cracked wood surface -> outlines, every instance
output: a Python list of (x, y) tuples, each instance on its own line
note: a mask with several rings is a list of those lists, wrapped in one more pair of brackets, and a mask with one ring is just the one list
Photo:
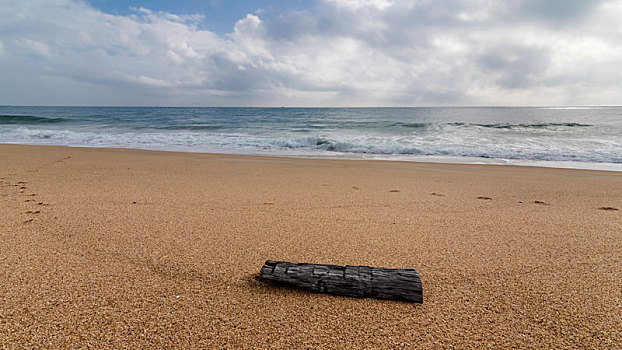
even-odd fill
[(414, 269), (410, 268), (404, 269), (394, 269), (378, 267), (360, 266), (345, 266), (299, 263), (268, 260), (261, 269), (261, 278), (314, 292), (356, 297), (368, 297), (380, 299), (400, 300), (419, 303), (423, 303), (422, 285), (419, 273)]

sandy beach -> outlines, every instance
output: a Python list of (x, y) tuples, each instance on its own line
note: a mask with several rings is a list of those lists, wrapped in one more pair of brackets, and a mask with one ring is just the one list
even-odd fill
[[(0, 145), (0, 348), (348, 348), (576, 348), (615, 349), (622, 343), (622, 173), (616, 172), (482, 165), (458, 165), (379, 161), (296, 159), (164, 152), (115, 149)], [(331, 296), (278, 287), (256, 279), (259, 270), (266, 259), (329, 264), (416, 268), (422, 276), (424, 304)]]

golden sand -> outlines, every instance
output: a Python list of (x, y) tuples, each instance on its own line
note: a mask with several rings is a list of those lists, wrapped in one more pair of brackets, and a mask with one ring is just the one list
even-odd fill
[[(377, 161), (287, 159), (124, 150), (0, 145), (0, 348), (214, 348), (510, 348), (620, 348), (622, 338), (622, 209), (622, 184), (622, 173), (504, 166), (456, 165)], [(417, 268), (424, 286), (424, 304), (330, 296), (273, 286), (254, 279), (266, 259), (329, 264)]]

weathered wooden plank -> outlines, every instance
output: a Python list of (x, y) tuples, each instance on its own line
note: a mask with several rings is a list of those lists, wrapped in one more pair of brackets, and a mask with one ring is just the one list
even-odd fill
[(381, 299), (401, 300), (419, 303), (423, 303), (422, 283), (419, 273), (414, 269), (394, 269), (364, 266), (345, 266), (299, 263), (268, 260), (260, 270), (261, 278), (314, 292), (357, 297), (369, 297)]

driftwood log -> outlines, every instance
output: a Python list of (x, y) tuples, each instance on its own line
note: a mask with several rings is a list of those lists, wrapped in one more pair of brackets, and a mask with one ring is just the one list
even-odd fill
[(356, 297), (369, 297), (383, 299), (401, 300), (419, 303), (423, 303), (422, 284), (419, 273), (414, 269), (394, 269), (364, 266), (353, 266), (323, 265), (267, 260), (261, 270), (261, 278), (267, 280), (314, 292)]

